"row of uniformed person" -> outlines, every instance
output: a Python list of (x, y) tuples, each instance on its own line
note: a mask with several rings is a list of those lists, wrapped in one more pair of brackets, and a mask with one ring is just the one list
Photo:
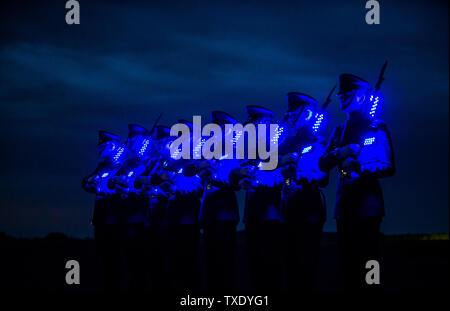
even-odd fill
[[(321, 189), (328, 184), (328, 172), (337, 165), (340, 174), (335, 214), (345, 286), (351, 288), (364, 286), (365, 261), (379, 258), (377, 243), (383, 210), (383, 200), (378, 178), (391, 176), (395, 170), (390, 135), (384, 123), (371, 117), (366, 111), (371, 87), (364, 79), (348, 74), (340, 75), (339, 96), (342, 110), (348, 114), (348, 121), (343, 125), (337, 126), (328, 145), (312, 126), (320, 106), (314, 98), (299, 92), (288, 93), (288, 110), (283, 121), (283, 132), (279, 144), (279, 166), (273, 171), (258, 170), (258, 159), (252, 162), (239, 160), (170, 160), (170, 156), (165, 156), (171, 139), (169, 127), (158, 126), (153, 134), (138, 125), (130, 125), (130, 132), (126, 146), (121, 146), (119, 138), (111, 133), (100, 132), (100, 158), (105, 159), (93, 174), (84, 181), (85, 188), (97, 194), (93, 223), (95, 228), (95, 236), (103, 263), (107, 287), (119, 289), (121, 260), (124, 259), (130, 278), (129, 289), (146, 289), (149, 276), (153, 290), (175, 289), (195, 291), (201, 288), (197, 255), (201, 227), (204, 234), (207, 289), (221, 294), (235, 289), (236, 228), (240, 219), (236, 191), (243, 188), (246, 192), (243, 221), (245, 225), (248, 268), (252, 288), (257, 291), (278, 291), (282, 286), (284, 266), (288, 290), (313, 289), (315, 282), (322, 230), (326, 217), (325, 199)], [(274, 123), (272, 110), (259, 106), (247, 106), (248, 124)], [(211, 122), (221, 126), (238, 123), (233, 117), (223, 112), (214, 111)], [(377, 140), (369, 153), (360, 139), (369, 136)], [(152, 137), (152, 152), (143, 151), (143, 141)], [(124, 153), (117, 156), (118, 147), (126, 149)], [(114, 183), (113, 189), (105, 187), (105, 183)], [(192, 123), (180, 120), (185, 124), (192, 130)]]

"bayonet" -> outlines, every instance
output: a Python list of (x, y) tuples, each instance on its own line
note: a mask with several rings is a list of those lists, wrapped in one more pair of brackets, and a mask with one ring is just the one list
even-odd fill
[(320, 110), (316, 115), (316, 119), (312, 127), (313, 131), (314, 132), (318, 132), (318, 130), (319, 130), (324, 117), (324, 112), (327, 107), (330, 103), (331, 101), (331, 97), (334, 92), (336, 88), (336, 84), (331, 90), (326, 99)]
[(329, 94), (326, 99), (321, 108), (322, 111), (325, 110), (330, 103), (331, 101), (331, 97), (337, 86), (335, 85), (331, 90)]
[(375, 86), (375, 91), (378, 92), (380, 88), (383, 81), (385, 80), (383, 76), (387, 66), (388, 62), (387, 60), (386, 60), (382, 68), (379, 76)]
[(152, 128), (151, 127), (150, 134), (153, 134), (154, 130), (155, 130), (158, 123), (162, 115), (162, 114), (161, 112), (155, 121)]

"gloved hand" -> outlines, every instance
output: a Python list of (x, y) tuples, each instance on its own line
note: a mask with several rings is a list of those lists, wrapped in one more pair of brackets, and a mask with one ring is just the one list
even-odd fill
[(361, 150), (361, 146), (357, 144), (350, 144), (338, 149), (336, 153), (338, 160), (342, 161), (350, 157), (353, 158), (357, 158)]
[(149, 185), (150, 183), (150, 176), (140, 176), (135, 179), (134, 186), (136, 189), (139, 188), (140, 188), (144, 185)]
[(100, 181), (100, 177), (97, 175), (92, 175), (82, 180), (82, 186), (87, 192), (95, 194), (100, 194), (100, 186), (99, 188)]
[(196, 164), (196, 168), (198, 171), (197, 175), (204, 180), (208, 181), (208, 182), (212, 179), (213, 173), (213, 169), (211, 165), (211, 162), (207, 160), (203, 160), (205, 161), (200, 161), (197, 163)]
[(116, 192), (116, 193), (121, 194), (128, 194), (130, 189), (125, 187), (120, 186), (122, 185), (117, 184), (116, 183), (114, 188)]
[(168, 171), (164, 171), (160, 173), (159, 174), (159, 178), (160, 176), (161, 180), (166, 181), (172, 180), (175, 176), (175, 174), (177, 173)]
[(251, 165), (247, 165), (247, 166), (240, 167), (233, 170), (232, 173), (234, 178), (237, 183), (243, 179), (244, 178), (250, 179), (253, 178), (255, 170), (257, 169), (255, 167)]
[(284, 178), (287, 179), (295, 179), (297, 176), (297, 170), (296, 165), (292, 164), (288, 164), (290, 165), (283, 166), (282, 170), (281, 168), (281, 173)]
[(256, 170), (255, 166), (251, 165), (247, 165), (247, 166), (242, 167), (239, 169), (239, 173), (245, 178), (251, 178), (253, 177)]
[(170, 195), (175, 193), (175, 188), (174, 184), (168, 181), (163, 181), (158, 187), (167, 194)]
[(151, 193), (149, 192), (153, 191), (154, 187), (149, 184), (146, 184), (141, 187), (142, 191), (146, 192), (147, 193)]
[(198, 176), (204, 180), (208, 181), (207, 182), (211, 181), (211, 180), (213, 176), (213, 171), (211, 167), (210, 167), (202, 169), (198, 172)]
[(342, 170), (347, 173), (350, 174), (350, 177), (353, 177), (351, 173), (356, 173), (354, 174), (360, 175), (361, 171), (361, 163), (358, 161), (352, 158), (348, 157), (347, 159), (343, 161), (342, 166)]
[(291, 152), (293, 153), (289, 153), (283, 156), (280, 163), (280, 166), (286, 166), (290, 164), (296, 164), (299, 158), (299, 154), (296, 152)]
[[(247, 165), (245, 166), (239, 167), (232, 170), (229, 176), (229, 179), (232, 185), (236, 187), (242, 187), (240, 183), (244, 178), (251, 179), (253, 179), (254, 172), (257, 171), (255, 167), (251, 165)], [(243, 182), (246, 183), (246, 182), (247, 181)]]
[(122, 187), (128, 187), (128, 180), (127, 176), (121, 175), (119, 176), (115, 176), (110, 179), (110, 180), (113, 184), (118, 185)]
[(140, 186), (138, 187), (135, 186), (136, 192), (139, 195), (148, 195), (153, 191), (153, 187), (149, 184), (140, 184)]
[(199, 170), (203, 170), (209, 168), (211, 168), (211, 164), (210, 161), (206, 160), (202, 161), (198, 161), (196, 164), (196, 168)]
[(254, 189), (257, 187), (257, 182), (252, 180), (248, 178), (242, 178), (239, 182), (239, 186), (242, 188), (247, 190)]

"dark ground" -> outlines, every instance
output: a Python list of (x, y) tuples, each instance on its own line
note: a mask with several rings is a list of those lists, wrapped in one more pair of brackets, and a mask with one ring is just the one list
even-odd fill
[[(34, 289), (80, 291), (87, 291), (98, 290), (101, 286), (99, 263), (93, 239), (73, 239), (59, 233), (53, 233), (44, 238), (30, 239), (19, 239), (0, 233), (0, 290), (19, 289)], [(449, 287), (449, 259), (448, 234), (440, 235), (417, 235), (383, 236), (383, 259), (381, 263), (381, 281), (386, 291), (408, 290), (441, 290)], [(338, 267), (336, 237), (336, 233), (325, 233), (322, 240), (321, 257), (319, 268), (318, 286), (320, 291), (340, 291), (342, 285)], [(238, 236), (238, 256), (237, 260), (239, 268), (237, 272), (239, 290), (245, 291), (248, 287), (248, 278), (246, 270), (246, 261), (244, 245), (244, 231), (239, 231)], [(80, 264), (80, 276), (81, 284), (69, 286), (65, 284), (65, 262), (70, 259), (76, 259)], [(202, 246), (199, 252), (204, 252)]]

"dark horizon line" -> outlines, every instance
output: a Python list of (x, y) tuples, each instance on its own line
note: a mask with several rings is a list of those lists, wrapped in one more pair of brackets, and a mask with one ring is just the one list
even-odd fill
[[(412, 239), (410, 240), (426, 237), (430, 237), (434, 236), (438, 238), (434, 240), (450, 240), (449, 232), (436, 232), (434, 233), (414, 233), (392, 234), (387, 234), (381, 233), (382, 236), (392, 239), (407, 238)], [(84, 240), (88, 239), (93, 240), (93, 237), (86, 236), (85, 238), (79, 237), (74, 237), (62, 232), (48, 232), (45, 236), (41, 237), (20, 237), (13, 235), (7, 233), (3, 231), (0, 231), (0, 239), (9, 238), (26, 240), (41, 239), (46, 239), (53, 236), (63, 236), (67, 239), (78, 240)], [(335, 231), (323, 231), (323, 235), (334, 236), (338, 233)], [(235, 232), (239, 233), (245, 231), (245, 229), (240, 229)], [(203, 236), (203, 233), (200, 234)]]

